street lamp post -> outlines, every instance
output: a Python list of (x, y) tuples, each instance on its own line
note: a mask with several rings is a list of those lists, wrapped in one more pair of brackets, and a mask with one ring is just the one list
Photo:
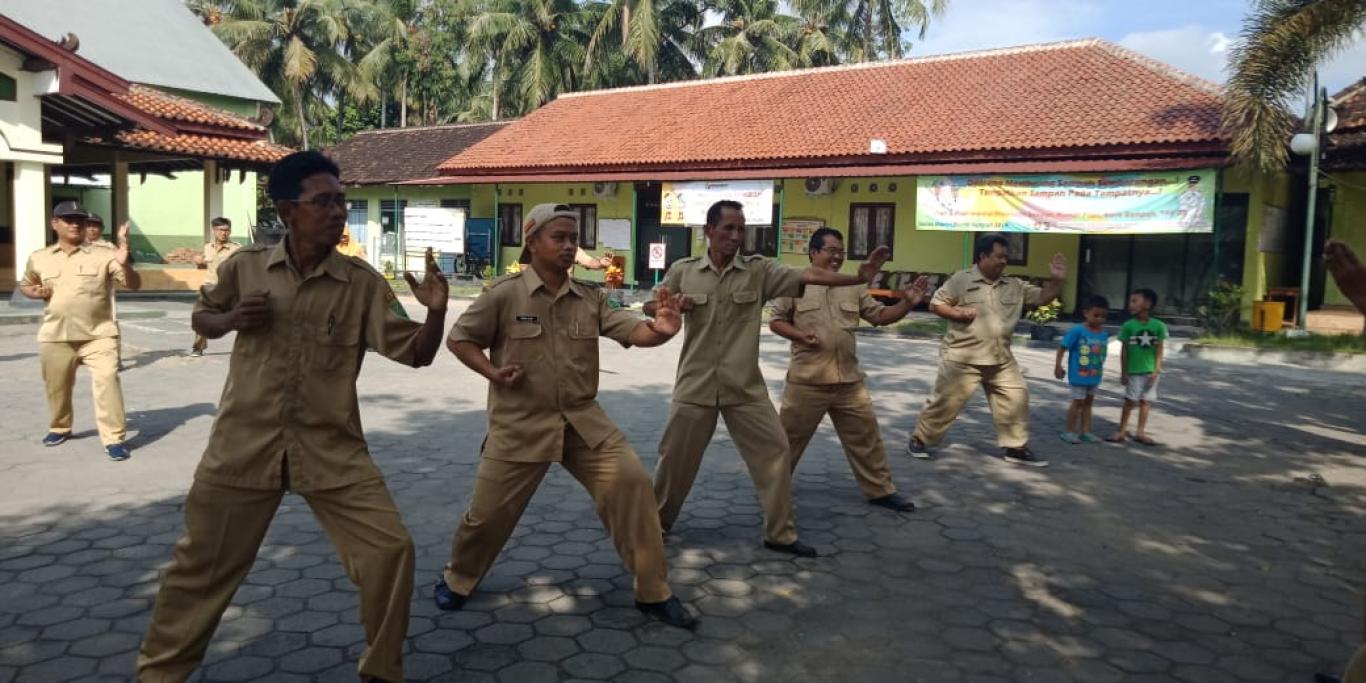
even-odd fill
[(1291, 139), (1291, 148), (1294, 153), (1309, 156), (1308, 191), (1300, 289), (1297, 316), (1301, 330), (1307, 331), (1307, 320), (1309, 293), (1312, 265), (1318, 185), (1319, 165), (1322, 154), (1322, 143), (1327, 105), (1326, 89), (1320, 89), (1316, 72), (1313, 81), (1313, 90), (1308, 132), (1297, 134)]

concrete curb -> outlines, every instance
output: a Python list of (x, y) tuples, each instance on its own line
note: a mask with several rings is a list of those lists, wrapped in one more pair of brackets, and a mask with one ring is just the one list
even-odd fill
[[(30, 312), (26, 311), (21, 313), (6, 313), (0, 314), (0, 326), (9, 325), (40, 324), (43, 319), (43, 310), (39, 308)], [(165, 318), (165, 311), (155, 310), (130, 310), (124, 309), (117, 312), (119, 321), (130, 320), (139, 320)]]
[(1180, 351), (1184, 356), (1217, 363), (1248, 365), (1277, 365), (1366, 374), (1366, 354), (1296, 351), (1284, 351), (1241, 347), (1219, 346), (1188, 342)]

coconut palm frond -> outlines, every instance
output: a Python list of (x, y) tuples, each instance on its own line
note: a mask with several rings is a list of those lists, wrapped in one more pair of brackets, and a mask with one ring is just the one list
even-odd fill
[(1259, 0), (1251, 14), (1245, 21), (1240, 44), (1232, 50), (1223, 121), (1224, 130), (1231, 138), (1233, 155), (1269, 172), (1283, 168), (1287, 158), (1287, 141), (1294, 128), (1291, 100), (1303, 93), (1315, 68), (1359, 37), (1366, 22), (1366, 3), (1361, 0)]

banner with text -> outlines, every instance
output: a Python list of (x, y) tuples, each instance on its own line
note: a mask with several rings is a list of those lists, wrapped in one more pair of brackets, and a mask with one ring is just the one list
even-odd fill
[(772, 209), (774, 194), (773, 182), (768, 180), (755, 181), (710, 181), (688, 182), (663, 182), (661, 198), (661, 224), (679, 226), (705, 226), (707, 210), (717, 201), (730, 200), (739, 202), (743, 207), (746, 223), (752, 225), (771, 225), (773, 220)]
[(455, 254), (464, 254), (464, 246), (466, 211), (462, 208), (442, 208), (439, 204), (413, 201), (404, 208), (404, 241), (407, 249), (411, 251), (421, 251), (430, 246), (436, 252)]
[(1216, 172), (1212, 169), (1128, 173), (942, 176), (917, 177), (916, 230), (1111, 234), (1208, 233), (1213, 231)]

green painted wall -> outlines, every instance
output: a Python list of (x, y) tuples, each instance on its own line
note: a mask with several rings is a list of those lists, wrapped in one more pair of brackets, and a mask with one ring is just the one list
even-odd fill
[[(497, 186), (499, 204), (517, 203), (522, 205), (524, 214), (537, 204), (546, 203), (587, 204), (596, 205), (598, 219), (632, 219), (635, 195), (633, 183), (619, 183), (616, 195), (612, 197), (594, 197), (592, 183), (557, 183), (553, 184), (502, 184)], [(624, 270), (629, 284), (634, 271), (634, 249), (614, 249), (612, 253), (627, 258)], [(500, 265), (504, 268), (519, 258), (522, 247), (502, 247)], [(603, 271), (594, 271), (578, 268), (575, 277), (602, 282)], [(585, 250), (595, 256), (604, 255), (609, 250), (601, 246), (599, 238), (599, 247)], [(486, 186), (481, 186), (491, 201), (493, 195), (491, 189)], [(490, 200), (487, 206), (489, 213), (483, 216), (493, 216), (493, 206)], [(474, 210), (477, 217), (480, 206), (475, 206)]]
[[(1359, 255), (1366, 258), (1366, 207), (1366, 171), (1345, 171), (1331, 173), (1335, 190), (1330, 237), (1344, 241)], [(1324, 304), (1328, 306), (1352, 306), (1351, 302), (1343, 295), (1329, 275), (1326, 279)]]
[[(1285, 254), (1260, 252), (1260, 240), (1268, 206), (1287, 209), (1291, 206), (1293, 187), (1291, 176), (1283, 173), (1265, 174), (1244, 165), (1224, 170), (1221, 176), (1221, 193), (1247, 193), (1249, 197), (1243, 272), (1244, 304), (1243, 319), (1250, 320), (1252, 303), (1262, 298), (1268, 287), (1299, 285), (1288, 281), (1289, 266)], [(1291, 215), (1286, 217), (1288, 239), (1303, 239), (1303, 229)]]

